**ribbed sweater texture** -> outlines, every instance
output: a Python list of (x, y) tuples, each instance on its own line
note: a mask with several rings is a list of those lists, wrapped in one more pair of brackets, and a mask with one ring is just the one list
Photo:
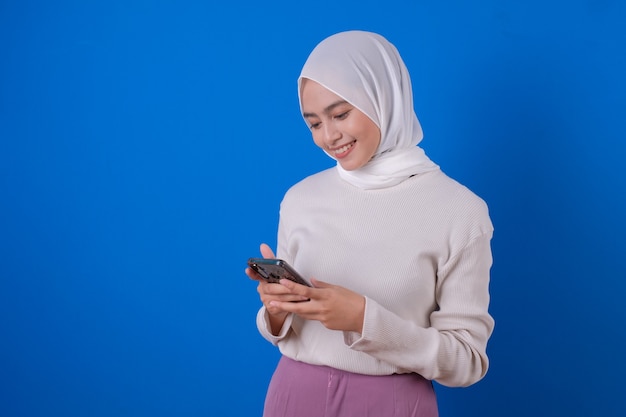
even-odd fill
[(261, 307), (257, 316), (257, 325), (262, 336), (279, 348), (281, 353), (293, 359), (362, 374), (379, 375), (414, 372), (447, 386), (468, 386), (481, 379), (488, 370), (487, 343), (495, 325), (489, 311), (489, 286), (492, 257), (490, 244), (493, 230), (486, 203), (471, 191), (439, 170), (414, 176), (393, 187), (371, 190), (362, 190), (342, 180), (334, 167), (306, 178), (289, 189), (280, 204), (277, 256), (292, 264), (302, 275), (344, 287), (363, 295), (366, 299), (363, 332), (359, 333), (329, 330), (319, 322), (289, 315), (277, 337), (271, 334), (265, 308)]

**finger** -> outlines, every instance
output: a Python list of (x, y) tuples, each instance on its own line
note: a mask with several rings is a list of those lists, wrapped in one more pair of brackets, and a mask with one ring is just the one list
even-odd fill
[(272, 250), (268, 244), (262, 243), (260, 246), (260, 250), (263, 257), (266, 258), (275, 258), (274, 252)]
[(274, 297), (283, 295), (292, 294), (289, 289), (276, 283), (269, 283), (263, 280), (259, 280), (259, 290), (265, 295)]
[(311, 299), (311, 294), (312, 288), (292, 281), (288, 279), (281, 279), (279, 282), (282, 286), (288, 289), (290, 293), (299, 295), (307, 299)]
[(297, 302), (308, 301), (308, 298), (295, 294), (291, 293), (287, 288), (278, 284), (266, 284), (260, 283), (257, 289), (259, 293), (261, 300), (264, 305), (268, 306), (271, 301), (288, 302)]
[(252, 269), (248, 267), (245, 270), (245, 274), (251, 279), (257, 281), (262, 281), (263, 279), (257, 272)]
[(275, 295), (271, 297), (267, 297), (269, 302), (273, 301), (289, 303), (308, 301), (309, 299), (299, 295), (295, 294), (282, 294), (280, 295)]
[(270, 309), (273, 311), (279, 311), (292, 313), (299, 314), (306, 314), (307, 311), (310, 310), (309, 306), (309, 302), (302, 300), (302, 302), (284, 301), (276, 300), (272, 300), (266, 304), (266, 308)]
[(305, 301), (309, 300), (309, 297), (303, 296), (292, 292), (287, 288), (281, 285), (273, 283), (266, 284), (260, 283), (258, 287), (258, 291), (261, 295), (264, 301), (270, 300), (274, 300), (288, 302), (294, 302)]

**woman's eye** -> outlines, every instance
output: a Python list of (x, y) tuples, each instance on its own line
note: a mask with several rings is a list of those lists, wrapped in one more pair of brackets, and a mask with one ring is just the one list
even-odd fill
[(310, 125), (310, 127), (313, 131), (313, 129), (317, 129), (319, 128), (321, 123), (319, 122), (315, 123), (311, 123)]
[(342, 120), (346, 118), (348, 116), (349, 112), (350, 111), (346, 111), (346, 112), (341, 113), (335, 116), (336, 119)]

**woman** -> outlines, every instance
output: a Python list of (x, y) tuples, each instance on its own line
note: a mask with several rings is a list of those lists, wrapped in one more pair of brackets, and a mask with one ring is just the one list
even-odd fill
[[(312, 282), (312, 288), (281, 279), (279, 284), (265, 282), (248, 268), (246, 274), (257, 281), (262, 304), (256, 320), (261, 335), (280, 349), (282, 356), (269, 385), (264, 412), (264, 417), (351, 416), (438, 416), (433, 380), (447, 386), (469, 386), (484, 377), (488, 367), (486, 345), (495, 324), (488, 311), (492, 227), (486, 204), (472, 192), (443, 173), (417, 145), (422, 140), (422, 130), (414, 112), (410, 76), (396, 48), (377, 33), (350, 31), (334, 34), (317, 45), (305, 63), (298, 81), (301, 111), (317, 146), (338, 162), (336, 166), (302, 180), (289, 189), (281, 202), (277, 254)], [(275, 257), (268, 245), (260, 245), (263, 257)]]

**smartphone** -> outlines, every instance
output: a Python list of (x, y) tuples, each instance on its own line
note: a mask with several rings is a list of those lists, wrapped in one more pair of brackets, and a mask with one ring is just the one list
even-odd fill
[(311, 286), (296, 270), (285, 261), (280, 259), (250, 258), (246, 264), (255, 271), (263, 278), (269, 282), (276, 283), (281, 279), (288, 279), (300, 284), (308, 286)]

